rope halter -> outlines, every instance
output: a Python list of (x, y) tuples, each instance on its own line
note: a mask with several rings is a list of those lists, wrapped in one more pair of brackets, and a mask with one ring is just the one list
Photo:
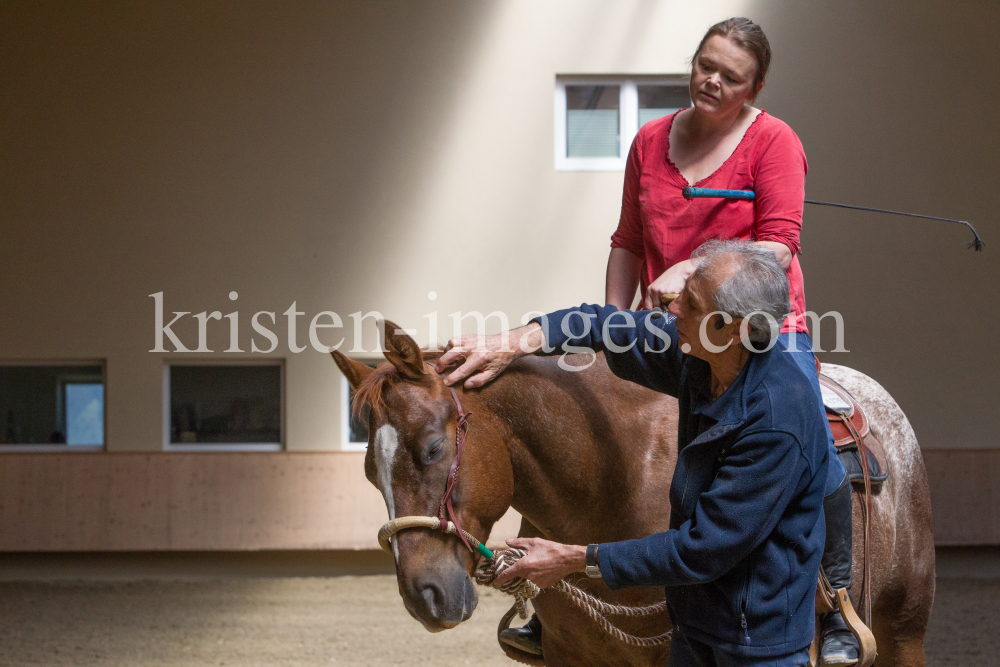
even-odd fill
[(494, 554), (473, 536), (462, 528), (452, 505), (452, 496), (457, 482), (460, 465), (465, 449), (468, 432), (468, 419), (472, 414), (464, 411), (455, 389), (448, 387), (458, 410), (458, 422), (456, 428), (456, 454), (449, 471), (444, 494), (439, 504), (438, 517), (418, 516), (399, 517), (388, 522), (381, 527), (378, 533), (378, 540), (382, 549), (392, 555), (391, 539), (398, 531), (414, 528), (422, 528), (440, 531), (458, 536), (471, 552), (481, 554), (484, 558), (492, 559)]
[(378, 530), (378, 540), (382, 549), (392, 555), (391, 538), (403, 530), (418, 528), (437, 530), (462, 537), (464, 542), (470, 546), (470, 550), (479, 553), (485, 558), (490, 559), (494, 557), (493, 552), (480, 542), (471, 534), (456, 526), (452, 521), (443, 521), (437, 517), (421, 516), (408, 516), (397, 518), (386, 523)]

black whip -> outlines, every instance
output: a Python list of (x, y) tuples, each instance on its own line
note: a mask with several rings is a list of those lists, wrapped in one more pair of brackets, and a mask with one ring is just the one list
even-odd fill
[[(874, 212), (962, 224), (968, 227), (975, 238), (966, 246), (978, 252), (983, 251), (984, 243), (974, 228), (969, 222), (961, 220), (868, 207), (810, 200), (804, 200), (808, 204), (819, 205)], [(755, 200), (755, 192), (751, 190), (734, 190), (698, 188), (688, 186), (682, 189), (683, 196), (688, 199), (697, 198), (721, 198)]]

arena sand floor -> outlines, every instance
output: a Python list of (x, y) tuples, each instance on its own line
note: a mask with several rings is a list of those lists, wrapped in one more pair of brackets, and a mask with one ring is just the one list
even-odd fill
[[(481, 589), (480, 605), (471, 620), (450, 631), (430, 635), (403, 608), (393, 576), (381, 575), (361, 577), (262, 579), (243, 580), (52, 583), (0, 582), (0, 665), (8, 667), (27, 665), (62, 666), (304, 666), (473, 665), (485, 667), (513, 666), (495, 644), (496, 622), (509, 605), (508, 598), (494, 591)], [(1000, 652), (1000, 615), (996, 614), (996, 602), (1000, 597), (1000, 579), (939, 578), (936, 601), (926, 644), (930, 667), (994, 665)]]

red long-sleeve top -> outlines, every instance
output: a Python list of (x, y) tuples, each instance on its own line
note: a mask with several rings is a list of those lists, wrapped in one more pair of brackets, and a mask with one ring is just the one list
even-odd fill
[(807, 163), (802, 145), (794, 131), (785, 123), (761, 110), (733, 153), (718, 170), (693, 185), (699, 187), (756, 191), (756, 200), (734, 200), (705, 198), (685, 199), (681, 189), (689, 184), (669, 158), (669, 138), (671, 125), (678, 112), (646, 124), (639, 131), (631, 147), (627, 161), (620, 223), (612, 238), (612, 247), (624, 248), (644, 260), (640, 277), (643, 290), (672, 265), (689, 258), (698, 246), (709, 239), (734, 239), (781, 242), (791, 250), (793, 258), (787, 272), (790, 285), (791, 314), (784, 323), (782, 331), (807, 332), (803, 277), (798, 259)]

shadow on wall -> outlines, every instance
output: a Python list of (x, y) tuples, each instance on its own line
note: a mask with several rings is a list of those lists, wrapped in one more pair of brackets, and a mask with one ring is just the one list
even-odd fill
[(810, 164), (806, 198), (944, 216), (972, 221), (988, 245), (984, 253), (974, 253), (964, 247), (972, 235), (960, 225), (806, 206), (802, 262), (809, 308), (819, 313), (837, 309), (845, 316), (849, 354), (821, 354), (822, 361), (855, 367), (883, 383), (905, 411), (923, 447), (993, 447), (1000, 424), (992, 381), (1000, 371), (1000, 353), (984, 333), (1000, 328), (1000, 262), (993, 248), (1000, 239), (999, 194), (993, 183), (1000, 167), (1000, 134), (995, 121), (1000, 91), (981, 82), (1000, 78), (1000, 64), (992, 47), (1000, 21), (1000, 5), (976, 2), (909, 4), (906, 11), (884, 3), (752, 3), (747, 13), (766, 30), (775, 58), (760, 105), (792, 126), (804, 144)]
[[(489, 24), (497, 3), (414, 2), (256, 4), (198, 3), (69, 6), (58, 2), (6, 4), (0, 13), (0, 40), (6, 47), (0, 70), (0, 142), (9, 158), (1, 164), (5, 215), (25, 223), (0, 246), (0, 259), (17, 289), (3, 291), (3, 303), (16, 311), (33, 312), (27, 299), (40, 300), (63, 324), (100, 318), (120, 336), (149, 337), (149, 302), (144, 296), (168, 287), (174, 302), (218, 289), (222, 300), (232, 284), (259, 302), (288, 306), (288, 271), (327, 282), (332, 290), (368, 271), (376, 249), (391, 250), (394, 234), (427, 174), (412, 168), (439, 145), (477, 39)], [(34, 336), (13, 328), (9, 344), (28, 349)]]

